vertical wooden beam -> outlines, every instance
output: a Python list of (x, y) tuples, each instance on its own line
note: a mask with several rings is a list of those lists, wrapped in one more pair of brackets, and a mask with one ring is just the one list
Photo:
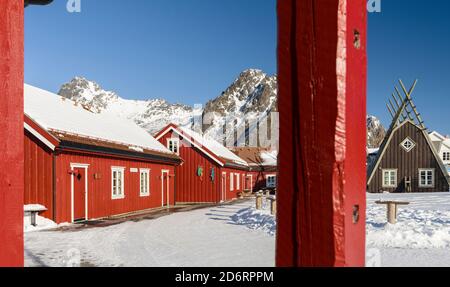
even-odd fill
[(24, 4), (23, 0), (1, 0), (0, 5), (0, 118), (0, 152), (2, 156), (0, 164), (0, 266), (23, 266), (24, 262), (23, 237), (23, 212), (24, 178), (23, 170), (24, 160), (23, 148), (24, 144), (23, 115), (23, 77), (24, 61), (23, 57), (24, 43), (23, 26)]
[(364, 266), (365, 255), (366, 129), (366, 32), (366, 0), (278, 0), (278, 58), (280, 129), (279, 178), (277, 193), (277, 233), (276, 266)]

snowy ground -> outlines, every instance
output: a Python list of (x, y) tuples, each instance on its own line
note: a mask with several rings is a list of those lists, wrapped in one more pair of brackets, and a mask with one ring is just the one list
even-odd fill
[[(151, 220), (133, 221), (106, 227), (98, 227), (72, 231), (49, 231), (29, 232), (25, 234), (25, 248), (26, 266), (74, 266), (81, 262), (81, 266), (227, 266), (235, 267), (240, 266), (274, 266), (275, 239), (271, 230), (251, 220), (253, 200), (249, 201), (186, 212), (176, 213)], [(264, 212), (258, 214), (264, 217)]]
[[(264, 211), (257, 211), (253, 208), (254, 200), (173, 214), (152, 220), (132, 221), (112, 226), (91, 228), (72, 231), (42, 231), (25, 233), (26, 266), (64, 266), (81, 263), (82, 266), (274, 266), (274, 261), (276, 224), (274, 217), (269, 214), (267, 204)], [(433, 194), (367, 194), (367, 266), (450, 266), (450, 193), (437, 193)], [(398, 224), (392, 225), (386, 223), (386, 206), (373, 203), (379, 199), (409, 201), (411, 205), (399, 207)]]
[[(368, 194), (367, 225), (367, 266), (450, 266), (450, 193), (429, 193), (427, 194)], [(411, 205), (399, 207), (398, 224), (392, 225), (386, 223), (386, 206), (373, 203), (379, 200), (390, 200), (409, 201)]]

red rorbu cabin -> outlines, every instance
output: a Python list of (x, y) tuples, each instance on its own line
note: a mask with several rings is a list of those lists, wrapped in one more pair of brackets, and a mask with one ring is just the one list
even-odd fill
[(276, 187), (277, 177), (277, 150), (269, 148), (253, 147), (236, 147), (231, 150), (237, 155), (248, 163), (249, 169), (245, 179), (245, 189), (255, 192), (264, 189), (272, 189)]
[(128, 213), (175, 204), (174, 197), (174, 181), (175, 167), (181, 163), (181, 159), (133, 122), (104, 114), (95, 114), (77, 105), (72, 101), (46, 91), (25, 84), (25, 121), (24, 125), (25, 139), (25, 204), (42, 204), (48, 209), (42, 215), (58, 223), (101, 218)]
[(183, 161), (181, 165), (176, 167), (175, 188), (176, 188), (175, 199), (177, 204), (188, 203), (216, 203), (236, 199), (239, 193), (245, 189), (244, 185), (248, 166), (247, 162), (239, 157), (224, 146), (216, 141), (206, 138), (198, 133), (187, 128), (178, 126), (174, 124), (170, 124), (161, 130), (155, 137), (158, 140), (170, 150), (179, 155)]

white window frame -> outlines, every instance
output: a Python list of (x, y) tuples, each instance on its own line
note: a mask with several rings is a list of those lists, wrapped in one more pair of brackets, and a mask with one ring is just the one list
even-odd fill
[[(146, 197), (150, 196), (150, 174), (151, 170), (149, 169), (139, 169), (139, 184), (140, 190), (139, 188), (140, 196), (142, 197)], [(146, 183), (147, 190), (144, 192), (143, 193), (142, 178), (143, 173), (145, 175)]]
[[(413, 150), (416, 145), (416, 144), (411, 138), (407, 137), (401, 142), (400, 146), (407, 152), (411, 152), (409, 151)], [(408, 148), (403, 145), (408, 141), (411, 143), (411, 146)]]
[[(167, 141), (167, 148), (171, 151), (177, 154), (178, 156), (180, 153), (180, 140), (177, 138), (168, 138)], [(177, 148), (176, 151), (177, 152), (173, 151), (173, 148), (171, 149), (170, 147), (172, 143), (172, 147), (176, 146), (175, 145), (175, 143)]]
[(236, 179), (236, 190), (240, 190), (240, 175), (239, 173), (235, 173)]
[[(111, 167), (111, 197), (113, 200), (117, 199), (121, 199), (125, 198), (124, 182), (125, 178), (125, 167)], [(121, 194), (118, 194), (117, 190), (115, 195), (114, 192), (114, 172), (120, 172), (121, 176)]]
[[(419, 169), (419, 187), (424, 188), (431, 188), (435, 187), (435, 169)], [(426, 183), (424, 185), (422, 182), (422, 172), (425, 172), (425, 174), (426, 180), (425, 178)], [(431, 172), (431, 184), (428, 184), (428, 172)]]
[(450, 161), (450, 151), (444, 151), (443, 154), (442, 159), (443, 157), (443, 161)]
[[(398, 185), (398, 170), (396, 169), (382, 169), (382, 187), (385, 188), (396, 188)], [(394, 183), (391, 182), (391, 177), (393, 173), (395, 175), (394, 179)], [(386, 173), (388, 173), (388, 184), (386, 184)]]
[[(269, 174), (271, 175), (266, 175), (266, 186), (267, 188), (271, 188), (276, 187), (277, 181), (277, 175), (273, 174)], [(269, 178), (274, 178), (274, 180), (273, 184), (271, 183), (270, 182)]]
[(234, 191), (234, 177), (233, 173), (230, 172), (230, 191)]

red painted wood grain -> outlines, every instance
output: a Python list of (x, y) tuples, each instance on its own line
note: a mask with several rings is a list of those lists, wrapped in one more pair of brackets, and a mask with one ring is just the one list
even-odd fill
[(24, 23), (23, 14), (23, 1), (13, 0), (1, 0), (0, 5), (0, 97), (0, 138), (0, 150), (2, 157), (0, 163), (0, 266), (23, 266), (24, 262), (23, 253), (23, 203), (24, 181), (23, 164), (24, 160), (23, 143), (23, 98), (24, 40), (23, 27)]
[[(280, 132), (279, 166), (276, 262), (277, 266), (364, 266), (365, 245), (365, 158), (366, 65), (366, 1), (332, 0), (328, 1), (312, 0), (285, 0), (278, 2), (278, 45)], [(359, 221), (353, 223), (353, 210), (357, 205), (359, 209)]]

